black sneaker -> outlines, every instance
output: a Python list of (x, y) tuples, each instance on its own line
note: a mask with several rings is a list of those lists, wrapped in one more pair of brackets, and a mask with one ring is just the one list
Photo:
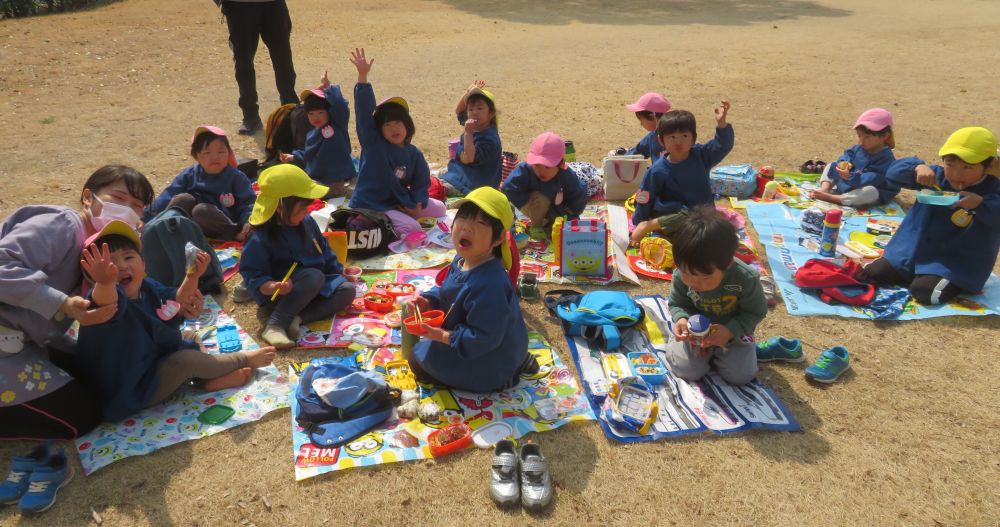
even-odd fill
[(238, 130), (238, 135), (252, 135), (263, 128), (263, 124), (259, 116), (255, 117), (249, 118), (244, 118)]

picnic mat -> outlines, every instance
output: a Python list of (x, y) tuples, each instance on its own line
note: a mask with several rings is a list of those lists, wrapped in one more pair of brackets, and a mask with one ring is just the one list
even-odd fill
[(880, 206), (861, 208), (855, 208), (843, 205), (837, 205), (808, 198), (810, 191), (819, 189), (818, 174), (812, 175), (777, 172), (774, 179), (790, 188), (792, 195), (777, 194), (776, 200), (764, 200), (758, 197), (741, 200), (735, 197), (729, 197), (732, 208), (746, 208), (747, 203), (784, 203), (791, 208), (804, 209), (816, 205), (822, 208), (836, 207), (841, 209), (845, 216), (904, 216), (905, 212), (899, 204), (894, 201)]
[[(912, 320), (956, 315), (977, 316), (1000, 314), (1000, 279), (995, 275), (991, 275), (981, 294), (972, 296), (961, 296), (946, 305), (924, 306), (912, 300), (905, 288), (890, 287), (879, 288), (877, 297), (871, 306), (830, 305), (823, 302), (814, 294), (804, 292), (795, 285), (793, 277), (795, 270), (809, 259), (819, 257), (814, 247), (815, 238), (799, 230), (801, 210), (790, 208), (781, 204), (747, 202), (748, 215), (760, 238), (760, 242), (765, 248), (771, 269), (789, 313), (797, 316), (832, 315), (856, 318)], [(852, 232), (865, 232), (867, 222), (899, 222), (902, 218), (885, 216), (867, 217), (846, 217), (841, 226), (840, 240), (849, 240)]]
[[(488, 394), (477, 394), (438, 387), (421, 389), (423, 400), (431, 399), (441, 407), (446, 420), (442, 425), (463, 421), (475, 430), (489, 423), (502, 420), (513, 428), (513, 437), (518, 438), (530, 432), (542, 432), (555, 429), (573, 421), (595, 419), (593, 414), (572, 373), (540, 334), (529, 331), (529, 351), (535, 354), (541, 367), (537, 374), (527, 377), (510, 390)], [(417, 420), (406, 421), (392, 417), (378, 428), (341, 447), (325, 448), (314, 446), (296, 422), (297, 405), (294, 387), (290, 394), (292, 436), (296, 480), (307, 479), (324, 473), (356, 467), (431, 458), (426, 436), (434, 430)], [(360, 350), (348, 358), (366, 369), (372, 369), (379, 355), (388, 350)], [(293, 387), (298, 383), (298, 375), (309, 363), (290, 365), (289, 376)], [(328, 360), (343, 360), (335, 357)]]
[[(254, 381), (244, 387), (211, 392), (207, 392), (191, 387), (183, 387), (166, 401), (142, 411), (118, 423), (103, 423), (94, 430), (76, 440), (76, 446), (84, 472), (88, 475), (114, 462), (128, 457), (144, 455), (174, 444), (204, 437), (260, 419), (273, 410), (288, 407), (289, 380), (273, 366), (256, 370)], [(209, 296), (205, 296), (205, 313), (196, 321), (187, 321), (186, 325), (197, 325), (202, 331), (204, 346), (209, 353), (218, 353), (214, 326), (237, 323)], [(229, 406), (237, 410), (233, 416), (218, 426), (203, 424), (197, 419), (200, 413), (216, 403)], [(238, 328), (243, 349), (255, 349), (259, 347), (243, 328)]]
[[(658, 407), (657, 416), (646, 434), (641, 434), (615, 428), (607, 422), (604, 411), (611, 408), (611, 399), (603, 395), (610, 381), (602, 364), (603, 355), (611, 355), (590, 346), (588, 342), (578, 337), (567, 337), (568, 343), (592, 408), (606, 436), (620, 442), (652, 441), (668, 437), (710, 431), (721, 435), (753, 429), (763, 429), (781, 431), (801, 431), (800, 425), (775, 393), (758, 380), (742, 386), (730, 385), (713, 373), (696, 382), (690, 382), (674, 377), (667, 368), (663, 384), (654, 385)], [(665, 346), (672, 337), (666, 299), (658, 295), (635, 297), (646, 313), (644, 325), (624, 332), (621, 353), (646, 352), (655, 354), (662, 364), (666, 365)]]
[(239, 261), (242, 249), (242, 243), (233, 241), (229, 241), (211, 240), (210, 243), (222, 267), (223, 273), (223, 282), (227, 281), (239, 273)]

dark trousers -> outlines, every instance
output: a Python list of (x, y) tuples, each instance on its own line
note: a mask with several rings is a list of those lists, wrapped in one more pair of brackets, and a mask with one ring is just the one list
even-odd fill
[(909, 281), (900, 275), (886, 259), (880, 258), (866, 265), (854, 278), (864, 281), (869, 281), (877, 285), (906, 285), (911, 295), (922, 305), (945, 304), (961, 293), (961, 289), (942, 277), (934, 275), (916, 275)]
[(321, 270), (313, 268), (299, 268), (292, 274), (291, 281), (293, 285), (292, 290), (289, 294), (279, 296), (267, 320), (267, 324), (285, 328), (289, 326), (295, 316), (300, 316), (302, 323), (307, 324), (311, 322), (330, 318), (336, 313), (344, 309), (353, 302), (356, 294), (356, 289), (350, 282), (341, 283), (327, 298), (319, 294), (326, 282), (326, 278)]
[(254, 58), (258, 45), (258, 41), (262, 40), (268, 49), (273, 66), (276, 85), (282, 104), (297, 103), (298, 99), (294, 86), (296, 78), (290, 45), (291, 21), (285, 0), (276, 0), (268, 2), (246, 2), (224, 1), (222, 5), (222, 11), (226, 19), (229, 32), (229, 38), (235, 65), (235, 76), (239, 90), (239, 105), (243, 112), (244, 118), (259, 118), (259, 113)]
[(70, 382), (53, 392), (15, 406), (0, 407), (0, 439), (74, 439), (90, 431), (102, 421), (100, 405), (95, 395), (78, 380), (71, 380)]

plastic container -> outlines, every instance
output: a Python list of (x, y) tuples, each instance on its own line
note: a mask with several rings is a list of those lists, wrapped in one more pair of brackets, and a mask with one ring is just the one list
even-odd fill
[(472, 430), (464, 423), (457, 423), (442, 428), (431, 433), (428, 437), (428, 444), (431, 454), (435, 457), (441, 457), (459, 451), (468, 447), (472, 444)]
[(693, 346), (700, 347), (703, 338), (709, 334), (711, 326), (711, 323), (707, 316), (696, 314), (688, 318), (689, 333), (691, 334)]
[(230, 324), (217, 327), (217, 338), (219, 351), (223, 353), (230, 353), (240, 351), (242, 347), (237, 326)]
[(440, 310), (431, 310), (422, 312), (420, 321), (418, 321), (416, 314), (406, 317), (403, 322), (408, 332), (415, 335), (421, 335), (427, 332), (422, 326), (422, 323), (439, 329), (443, 323), (446, 314)]
[(448, 147), (449, 159), (454, 159), (457, 155), (459, 147), (461, 143), (461, 140), (456, 138), (457, 139), (450, 139), (448, 142)]
[(416, 287), (408, 283), (392, 283), (386, 290), (385, 294), (394, 300), (400, 297), (411, 296), (416, 293)]
[(820, 256), (829, 257), (833, 257), (836, 255), (837, 241), (841, 224), (842, 210), (834, 208), (826, 212), (823, 225), (820, 242)]
[(472, 434), (472, 439), (476, 446), (480, 448), (490, 448), (501, 440), (511, 436), (514, 432), (513, 426), (503, 421), (493, 421), (476, 429)]
[(218, 404), (209, 407), (199, 414), (197, 418), (202, 424), (215, 425), (221, 424), (227, 420), (235, 414), (235, 409), (225, 405)]
[(364, 305), (365, 307), (370, 310), (382, 313), (387, 313), (393, 310), (394, 306), (394, 302), (391, 297), (378, 293), (368, 293), (363, 297)]
[(666, 369), (657, 357), (653, 353), (647, 352), (631, 352), (627, 354), (630, 366), (634, 374), (650, 384), (663, 384)]
[(779, 186), (778, 182), (772, 180), (766, 183), (761, 197), (764, 200), (774, 200)]
[(554, 220), (551, 235), (551, 241), (554, 254), (554, 261), (557, 263), (561, 262), (561, 234), (565, 219), (564, 217), (560, 216)]
[(921, 203), (925, 204), (941, 206), (951, 206), (960, 200), (960, 195), (956, 192), (940, 191), (925, 189), (918, 191), (916, 196), (916, 200)]
[(360, 267), (355, 266), (352, 266), (344, 268), (343, 274), (346, 279), (351, 282), (356, 282), (360, 277), (363, 271)]

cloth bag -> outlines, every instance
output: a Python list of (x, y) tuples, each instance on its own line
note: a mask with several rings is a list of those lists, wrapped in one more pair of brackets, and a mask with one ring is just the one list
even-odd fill
[(603, 158), (604, 196), (605, 200), (625, 200), (636, 192), (639, 188), (646, 169), (646, 159), (640, 155), (615, 155)]

